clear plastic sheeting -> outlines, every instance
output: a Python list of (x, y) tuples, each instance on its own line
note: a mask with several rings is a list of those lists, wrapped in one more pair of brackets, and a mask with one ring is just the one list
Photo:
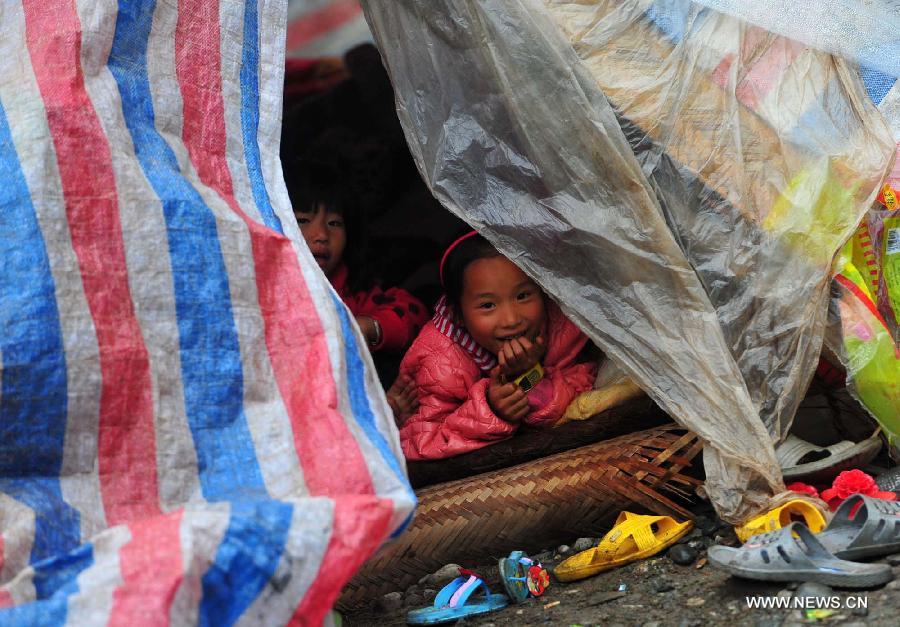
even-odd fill
[[(814, 2), (785, 2), (781, 0), (697, 0), (698, 4), (734, 16), (772, 32), (803, 43), (818, 50), (826, 51), (895, 77), (900, 75), (900, 0), (818, 0)], [(680, 0), (669, 4), (689, 5), (691, 3)]]
[(535, 279), (619, 366), (680, 422), (705, 439), (706, 489), (722, 518), (736, 523), (786, 497), (772, 444), (785, 435), (817, 361), (822, 342), (832, 258), (870, 204), (888, 166), (894, 142), (856, 74), (842, 61), (697, 5), (662, 19), (661, 5), (648, 2), (498, 0), (494, 2), (399, 0), (363, 4), (395, 86), (398, 111), (417, 165), (439, 201), (485, 235)]

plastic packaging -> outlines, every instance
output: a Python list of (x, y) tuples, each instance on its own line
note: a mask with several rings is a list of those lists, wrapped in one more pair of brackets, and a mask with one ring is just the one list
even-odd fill
[(894, 144), (885, 122), (869, 99), (857, 72), (842, 60), (698, 5), (682, 2), (683, 12), (665, 11), (673, 2), (499, 0), (495, 2), (401, 0), (362, 3), (395, 87), (398, 112), (419, 170), (437, 198), (450, 210), (470, 223), (541, 284), (596, 344), (677, 420), (705, 439), (706, 489), (723, 519), (737, 523), (786, 499), (772, 445), (785, 435), (817, 362), (824, 330), (832, 257), (861, 221), (889, 167)]

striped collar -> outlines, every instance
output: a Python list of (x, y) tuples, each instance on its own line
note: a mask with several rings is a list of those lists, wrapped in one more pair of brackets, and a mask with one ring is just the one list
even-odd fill
[(464, 349), (483, 372), (488, 372), (496, 366), (498, 362), (494, 355), (475, 341), (465, 328), (454, 323), (452, 317), (452, 313), (446, 301), (446, 297), (442, 296), (436, 305), (432, 321), (439, 332), (450, 339)]

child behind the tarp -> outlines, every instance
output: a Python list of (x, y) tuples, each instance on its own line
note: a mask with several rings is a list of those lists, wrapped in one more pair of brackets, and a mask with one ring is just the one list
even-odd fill
[(400, 428), (401, 444), (406, 457), (413, 460), (447, 458), (511, 437), (522, 424), (538, 427), (553, 427), (577, 393), (590, 389), (596, 374), (596, 365), (582, 358), (588, 340), (530, 278), (474, 231), (453, 242), (445, 253), (439, 270), (445, 293), (431, 322), (425, 325), (400, 365), (401, 376), (413, 378), (418, 394), (419, 407)]
[[(309, 159), (301, 162), (288, 182), (288, 187), (297, 220), (302, 234), (317, 263), (354, 316), (379, 367), (384, 353), (395, 355), (394, 368), (402, 353), (410, 344), (427, 319), (427, 309), (419, 300), (401, 288), (382, 289), (371, 277), (372, 260), (366, 246), (365, 216), (344, 176), (333, 164)], [(409, 381), (400, 377), (388, 392), (388, 400), (397, 418), (408, 414), (415, 405), (414, 391)]]

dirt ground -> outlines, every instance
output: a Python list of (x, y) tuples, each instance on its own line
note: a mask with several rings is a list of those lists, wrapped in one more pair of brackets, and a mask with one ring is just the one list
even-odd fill
[[(885, 586), (869, 591), (836, 590), (822, 593), (837, 597), (826, 602), (841, 606), (827, 616), (807, 617), (804, 611), (793, 609), (752, 609), (748, 607), (747, 597), (793, 597), (796, 584), (768, 584), (732, 578), (704, 562), (705, 549), (714, 543), (738, 544), (731, 527), (717, 520), (708, 503), (699, 501), (692, 510), (699, 516), (694, 530), (680, 542), (695, 549), (698, 559), (688, 567), (675, 564), (665, 552), (651, 558), (577, 582), (563, 583), (554, 581), (542, 597), (486, 615), (457, 623), (464, 625), (586, 625), (664, 627), (689, 627), (726, 624), (738, 626), (761, 627), (808, 625), (870, 625), (895, 627), (900, 624), (900, 555), (882, 560), (892, 564), (896, 579)], [(821, 445), (847, 438), (858, 441), (872, 433), (871, 423), (854, 418), (855, 405), (841, 397), (829, 399), (810, 393), (798, 412), (792, 433)], [(448, 580), (428, 581), (379, 602), (368, 611), (344, 615), (344, 626), (403, 625), (408, 610), (430, 605), (435, 592)], [(473, 568), (485, 577), (493, 592), (503, 592), (497, 569), (497, 561), (492, 561)], [(559, 547), (532, 555), (550, 569), (575, 551), (560, 553)], [(885, 469), (893, 465), (884, 451), (873, 468)], [(836, 415), (834, 405), (852, 408)], [(588, 539), (581, 539), (582, 546), (590, 546)], [(571, 538), (570, 545), (575, 546), (579, 539)], [(617, 592), (622, 583), (625, 587), (624, 593)]]
[[(545, 624), (573, 626), (577, 625), (669, 626), (687, 627), (728, 624), (755, 627), (767, 627), (817, 624), (830, 625), (900, 625), (900, 565), (893, 568), (898, 579), (878, 589), (863, 591), (834, 590), (831, 594), (839, 598), (840, 608), (816, 617), (807, 617), (802, 609), (750, 609), (747, 597), (795, 597), (796, 584), (767, 584), (732, 578), (705, 563), (705, 545), (712, 544), (715, 531), (705, 536), (697, 529), (685, 541), (697, 549), (698, 560), (690, 566), (677, 566), (666, 553), (579, 582), (561, 583), (554, 581), (542, 597), (483, 616), (457, 622), (456, 625), (524, 625)], [(422, 597), (422, 586), (416, 586), (404, 594), (402, 607), (387, 609), (383, 607), (344, 617), (344, 624), (354, 626), (379, 625), (404, 625), (407, 611), (427, 604)], [(477, 570), (487, 578), (493, 592), (502, 592), (495, 563)], [(567, 556), (555, 552), (543, 562), (547, 566), (554, 566)]]

